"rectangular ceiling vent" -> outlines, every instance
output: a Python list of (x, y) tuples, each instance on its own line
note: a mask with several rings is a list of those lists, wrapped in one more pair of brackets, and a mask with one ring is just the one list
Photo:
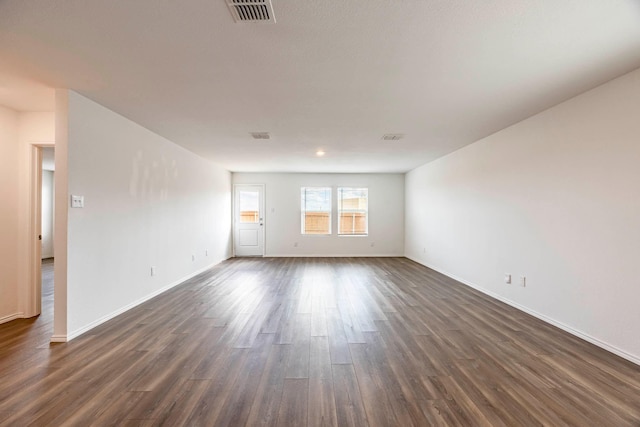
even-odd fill
[(241, 22), (253, 22), (276, 23), (271, 0), (226, 0), (227, 4), (236, 23)]
[(383, 140), (388, 141), (395, 141), (400, 140), (405, 136), (402, 134), (384, 134), (382, 138)]
[(270, 139), (270, 134), (267, 132), (251, 132), (251, 136), (255, 139), (262, 140), (266, 140)]

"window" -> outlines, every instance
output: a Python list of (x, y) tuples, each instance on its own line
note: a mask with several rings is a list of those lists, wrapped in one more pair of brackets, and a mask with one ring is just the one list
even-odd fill
[(338, 190), (338, 212), (339, 220), (338, 235), (368, 235), (368, 188), (348, 188), (340, 187)]
[(259, 219), (259, 193), (256, 191), (245, 191), (243, 190), (239, 192), (238, 201), (239, 199), (239, 222), (244, 223), (258, 223)]
[(331, 233), (331, 188), (323, 187), (301, 187), (301, 234), (327, 235)]

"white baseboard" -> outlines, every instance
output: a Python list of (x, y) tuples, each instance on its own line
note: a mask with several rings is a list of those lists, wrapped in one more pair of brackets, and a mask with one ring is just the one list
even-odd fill
[[(80, 328), (79, 328), (65, 336), (63, 335), (54, 335), (51, 340), (54, 342), (67, 342), (83, 334), (105, 322), (155, 297), (205, 271), (225, 260), (220, 258), (220, 260), (189, 274), (143, 297), (92, 322)], [(54, 337), (61, 339), (64, 337), (66, 341), (53, 341)]]
[(307, 257), (324, 258), (344, 258), (367, 257), (404, 257), (404, 254), (328, 254), (324, 253), (322, 254), (268, 254), (264, 255), (264, 258), (275, 257), (305, 258)]
[(68, 341), (67, 336), (68, 335), (58, 334), (53, 334), (50, 340), (51, 343), (63, 343)]
[(0, 317), (0, 324), (1, 324), (12, 321), (17, 319), (24, 318), (24, 313), (20, 312), (19, 313), (15, 313), (10, 315), (5, 315), (7, 316)]
[(426, 263), (416, 258), (404, 255), (405, 257), (415, 262), (438, 272), (506, 304), (537, 318), (601, 348), (619, 356), (640, 366), (640, 357), (629, 353), (617, 347), (574, 328), (561, 322), (529, 308), (520, 304), (510, 300), (456, 276), (437, 267)]

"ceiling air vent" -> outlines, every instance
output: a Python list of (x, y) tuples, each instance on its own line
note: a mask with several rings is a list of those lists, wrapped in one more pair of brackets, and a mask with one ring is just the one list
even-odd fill
[(270, 134), (267, 132), (251, 132), (251, 136), (255, 139), (262, 140), (266, 140), (270, 139)]
[(255, 22), (276, 23), (271, 0), (226, 0), (227, 4), (236, 23), (241, 22)]
[(404, 134), (384, 134), (382, 138), (383, 140), (388, 141), (396, 141), (402, 139), (404, 136)]

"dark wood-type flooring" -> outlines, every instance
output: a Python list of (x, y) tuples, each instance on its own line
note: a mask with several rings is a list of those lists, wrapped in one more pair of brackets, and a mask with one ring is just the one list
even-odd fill
[(18, 320), (0, 326), (0, 426), (183, 426), (308, 426), (477, 426), (640, 426), (640, 367), (404, 258), (270, 258), (231, 259), (65, 344), (49, 345), (51, 322), (50, 291), (45, 291), (44, 312), (38, 319)]

